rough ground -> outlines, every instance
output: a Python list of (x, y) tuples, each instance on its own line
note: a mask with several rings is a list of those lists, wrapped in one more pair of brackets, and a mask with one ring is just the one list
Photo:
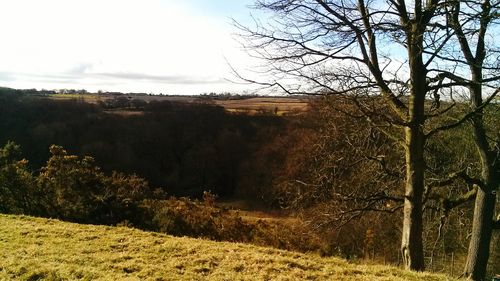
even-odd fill
[(303, 254), (242, 244), (207, 241), (199, 239), (181, 238), (122, 227), (113, 227), (76, 224), (52, 220), (22, 216), (0, 215), (0, 280), (453, 280), (443, 275), (409, 272), (395, 267), (353, 264), (339, 258), (325, 258), (312, 254)]

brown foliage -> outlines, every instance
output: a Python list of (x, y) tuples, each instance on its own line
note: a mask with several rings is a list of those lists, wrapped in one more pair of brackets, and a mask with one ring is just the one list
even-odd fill
[(145, 201), (141, 207), (151, 218), (151, 223), (148, 228), (174, 235), (181, 236), (201, 237), (219, 241), (226, 241), (250, 243), (258, 245), (270, 246), (282, 249), (302, 251), (324, 251), (326, 244), (320, 240), (318, 236), (305, 225), (298, 221), (290, 222), (275, 220), (244, 218), (236, 211), (218, 207), (214, 205), (210, 196), (206, 196), (204, 202), (182, 198), (171, 197), (167, 200), (153, 200)]

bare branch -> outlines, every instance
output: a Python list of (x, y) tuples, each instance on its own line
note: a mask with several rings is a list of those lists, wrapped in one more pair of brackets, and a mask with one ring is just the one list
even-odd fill
[(485, 107), (489, 105), (500, 92), (500, 89), (498, 89), (479, 106), (477, 107), (472, 111), (471, 111), (463, 116), (462, 118), (455, 122), (450, 124), (435, 128), (427, 133), (426, 136), (428, 138), (437, 133), (447, 130), (455, 128), (461, 125), (465, 122), (469, 120), (484, 109)]
[(461, 196), (454, 198), (445, 198), (442, 202), (442, 208), (443, 206), (445, 212), (448, 212), (453, 209), (465, 203), (475, 200), (477, 194), (478, 188), (476, 185), (473, 189), (466, 193), (461, 195)]

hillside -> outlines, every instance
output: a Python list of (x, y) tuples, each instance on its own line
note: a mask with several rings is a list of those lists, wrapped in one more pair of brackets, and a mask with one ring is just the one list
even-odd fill
[(0, 215), (0, 280), (72, 280), (76, 279), (91, 280), (322, 280), (449, 280), (447, 276), (415, 273), (388, 266), (358, 265), (336, 258), (322, 258), (316, 255), (309, 255), (241, 244), (217, 242), (186, 238), (180, 238), (122, 227), (113, 227), (75, 224), (53, 220), (22, 216)]

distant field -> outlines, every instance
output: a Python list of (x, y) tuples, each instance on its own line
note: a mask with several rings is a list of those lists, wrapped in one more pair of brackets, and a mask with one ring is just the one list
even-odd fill
[(253, 98), (238, 100), (217, 100), (216, 104), (222, 106), (227, 110), (231, 112), (242, 112), (255, 113), (264, 112), (273, 113), (280, 115), (290, 113), (298, 113), (307, 111), (309, 108), (309, 104), (307, 100), (285, 97), (280, 98), (272, 97), (257, 97)]
[[(288, 97), (253, 97), (245, 99), (232, 99), (222, 100), (203, 98), (188, 96), (170, 96), (136, 95), (126, 95), (116, 96), (117, 97), (124, 97), (130, 100), (135, 99), (143, 100), (147, 102), (154, 101), (171, 101), (191, 103), (203, 102), (212, 103), (223, 107), (229, 112), (253, 114), (262, 113), (270, 113), (278, 115), (291, 114), (295, 114), (307, 111), (309, 108), (309, 103), (307, 99)], [(52, 99), (79, 99), (91, 103), (96, 103), (100, 101), (105, 101), (116, 97), (111, 95), (84, 94), (56, 94), (49, 97)]]
[(339, 258), (323, 258), (313, 254), (303, 254), (242, 244), (207, 241), (198, 239), (180, 238), (122, 227), (83, 225), (23, 216), (0, 215), (0, 280), (454, 280), (446, 276), (434, 274), (409, 272), (395, 267), (353, 264)]
[(49, 96), (50, 99), (59, 100), (64, 100), (73, 99), (82, 100), (86, 102), (92, 103), (96, 103), (100, 100), (105, 100), (106, 98), (101, 97), (97, 95), (89, 94), (84, 95), (80, 94), (55, 94)]

